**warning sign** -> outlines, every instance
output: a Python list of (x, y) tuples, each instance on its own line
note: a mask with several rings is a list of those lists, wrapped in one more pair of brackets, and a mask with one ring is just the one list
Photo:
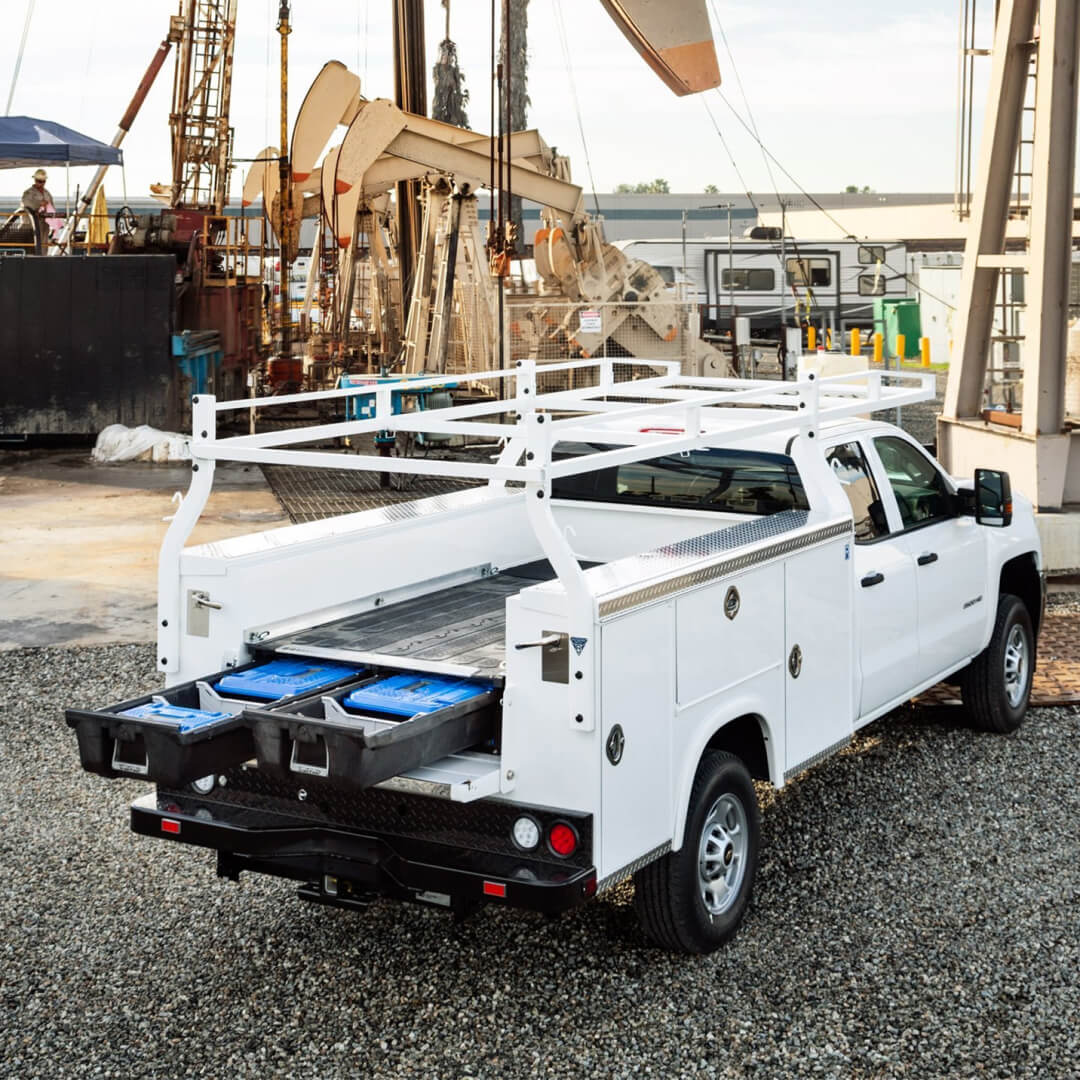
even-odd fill
[(587, 310), (580, 313), (580, 324), (579, 329), (581, 333), (602, 333), (602, 318), (599, 311), (591, 310)]

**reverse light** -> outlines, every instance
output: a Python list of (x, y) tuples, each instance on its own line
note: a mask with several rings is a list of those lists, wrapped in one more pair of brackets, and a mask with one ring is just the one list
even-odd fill
[(541, 832), (538, 822), (530, 816), (522, 816), (515, 820), (512, 830), (512, 838), (516, 846), (523, 850), (529, 851), (533, 850), (540, 844)]
[(551, 826), (548, 832), (548, 845), (553, 854), (561, 858), (567, 858), (574, 854), (578, 845), (578, 835), (572, 826), (565, 822), (558, 822)]

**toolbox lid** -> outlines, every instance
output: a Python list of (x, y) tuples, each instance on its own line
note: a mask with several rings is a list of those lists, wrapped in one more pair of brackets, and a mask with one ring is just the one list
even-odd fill
[(488, 693), (492, 688), (491, 684), (416, 673), (405, 673), (384, 678), (358, 688), (343, 699), (343, 705), (348, 708), (362, 709), (405, 716), (412, 716), (430, 713)]
[(277, 659), (262, 665), (225, 675), (214, 685), (217, 691), (265, 700), (275, 700), (312, 691), (360, 674), (364, 669), (341, 664), (319, 661)]
[(159, 720), (175, 724), (179, 732), (185, 732), (230, 718), (237, 714), (228, 712), (203, 710), (172, 705), (166, 702), (153, 701), (121, 711), (118, 715), (136, 718)]

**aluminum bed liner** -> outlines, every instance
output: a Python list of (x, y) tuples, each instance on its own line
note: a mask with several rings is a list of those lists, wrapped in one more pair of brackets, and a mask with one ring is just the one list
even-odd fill
[[(534, 584), (557, 579), (546, 559), (508, 569), (492, 576), (336, 620), (264, 642), (262, 646), (279, 654), (292, 654), (392, 666), (402, 666), (465, 677), (482, 677), (502, 681), (505, 655), (505, 599)], [(584, 569), (600, 565), (582, 562)]]

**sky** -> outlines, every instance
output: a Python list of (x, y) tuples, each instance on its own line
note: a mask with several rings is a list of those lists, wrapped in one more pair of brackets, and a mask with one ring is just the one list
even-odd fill
[[(529, 7), (529, 125), (570, 158), (575, 181), (608, 192), (617, 184), (665, 178), (672, 192), (700, 192), (710, 183), (724, 192), (841, 191), (849, 184), (887, 191), (953, 191), (959, 0), (913, 0), (891, 5), (850, 0), (709, 0), (723, 83), (721, 90), (683, 98), (673, 95), (641, 60), (596, 0), (531, 0)], [(108, 142), (178, 6), (175, 0), (96, 0), (95, 5), (52, 0), (35, 6), (10, 114), (52, 119)], [(393, 97), (390, 0), (292, 0), (294, 31), (290, 38), (290, 127), (308, 86), (324, 62), (337, 58), (361, 76), (365, 97)], [(239, 0), (232, 110), (235, 157), (251, 157), (278, 138), (277, 0)], [(170, 180), (168, 117), (174, 71), (170, 56), (124, 143), (125, 170), (105, 179), (110, 203), (123, 193), (145, 195), (150, 182)], [(473, 130), (487, 131), (490, 101), (490, 3), (485, 0), (451, 0), (451, 29), (470, 94), (469, 117)], [(0, 38), (0, 104), (7, 102), (28, 0), (4, 0), (6, 33)], [(439, 0), (425, 0), (428, 69), (435, 60), (446, 17)], [(794, 178), (767, 168), (761, 151), (719, 94), (745, 119), (748, 103), (762, 141)], [(17, 193), (30, 183), (28, 171), (0, 171), (0, 194)], [(64, 170), (54, 170), (49, 186), (58, 202), (64, 197)], [(90, 179), (91, 169), (71, 170), (71, 188)], [(233, 174), (232, 191), (238, 197), (244, 165)], [(731, 156), (718, 136), (707, 110), (719, 125)]]

